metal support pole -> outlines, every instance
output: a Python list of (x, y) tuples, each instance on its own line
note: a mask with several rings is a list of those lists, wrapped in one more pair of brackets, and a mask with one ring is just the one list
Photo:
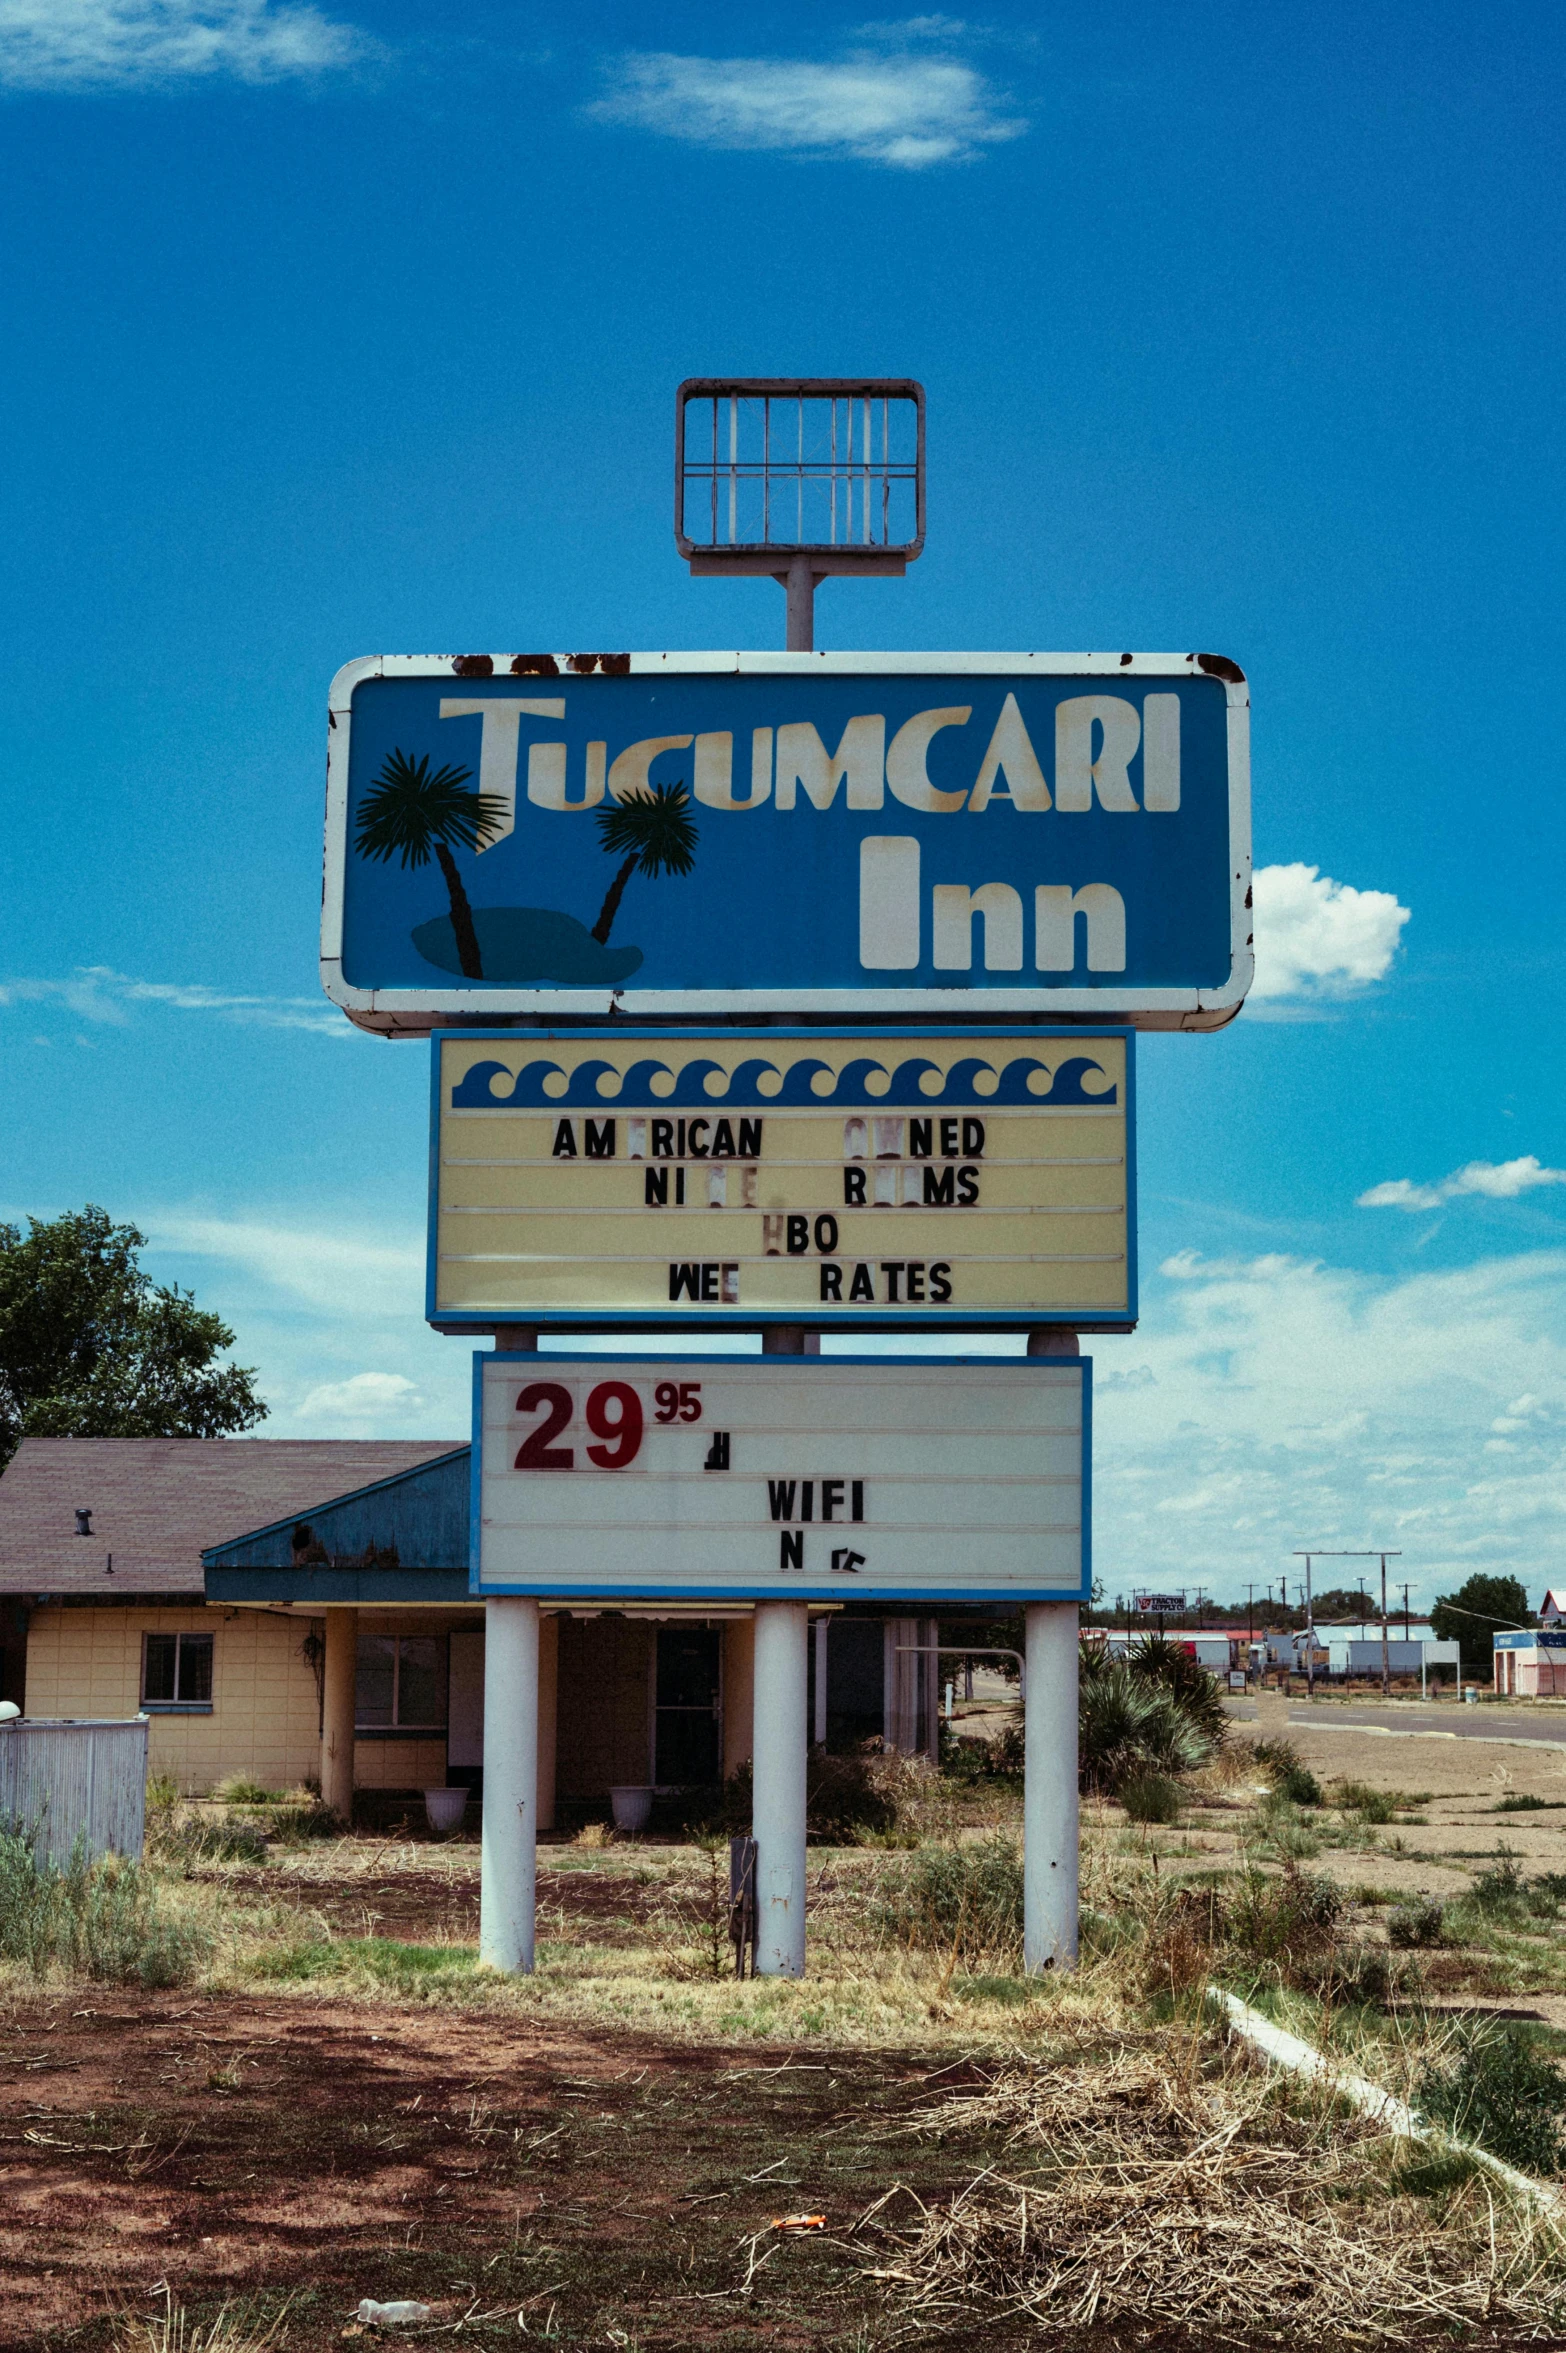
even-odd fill
[(802, 1325), (778, 1324), (765, 1327), (762, 1334), (762, 1355), (820, 1355), (820, 1332)]
[(536, 1599), (507, 1597), (486, 1601), (484, 1766), (481, 1871), (480, 1965), (506, 1973), (532, 1973), (534, 1963), (537, 1811), (540, 1614)]
[(757, 1844), (755, 1969), (759, 1976), (802, 1976), (805, 1965), (805, 1908), (807, 1713), (809, 1618), (805, 1603), (765, 1602), (756, 1606), (754, 1669), (753, 1833)]
[(816, 1621), (814, 1629), (814, 1723), (812, 1728), (814, 1745), (824, 1748), (828, 1735), (827, 1679), (828, 1671), (828, 1640), (830, 1620), (823, 1616)]
[(795, 555), (790, 561), (784, 580), (787, 601), (786, 622), (786, 651), (811, 651), (814, 647), (813, 622), (813, 599), (817, 580), (807, 556)]
[(1029, 1973), (1076, 1966), (1078, 1951), (1079, 1802), (1078, 1793), (1078, 1698), (1079, 1610), (1075, 1602), (1029, 1604), (1026, 1609), (1027, 1700), (1025, 1718), (1024, 1857), (1024, 1968)]

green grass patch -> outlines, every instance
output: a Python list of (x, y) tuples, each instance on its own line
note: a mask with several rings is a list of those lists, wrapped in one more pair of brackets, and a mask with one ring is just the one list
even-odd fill
[(1452, 2063), (1426, 2070), (1418, 2088), (1418, 2104), (1426, 2116), (1447, 2126), (1456, 2137), (1474, 2140), (1491, 2153), (1532, 2173), (1556, 2172), (1563, 2156), (1563, 2115), (1566, 2111), (1566, 2078), (1517, 2026), (1477, 2021), (1461, 2027)]
[(31, 1841), (18, 1831), (0, 1828), (0, 1959), (23, 1963), (35, 1978), (46, 1978), (56, 1970), (104, 1982), (160, 1988), (186, 1984), (198, 1973), (210, 1950), (211, 1938), (200, 1922), (172, 1904), (152, 1869), (111, 1854), (90, 1865), (80, 1845), (64, 1870), (35, 1864)]
[(289, 1983), (348, 1978), (368, 1979), (393, 1991), (411, 1993), (472, 1976), (478, 1965), (478, 1947), (461, 1945), (424, 1945), (386, 1938), (370, 1937), (333, 1939), (309, 1938), (267, 1947), (251, 1963), (252, 1972), (266, 1981)]
[(1039, 1991), (1036, 1981), (1008, 1976), (974, 1976), (957, 1978), (953, 1990), (959, 2000), (1005, 2007), (1020, 2007), (1037, 1998)]

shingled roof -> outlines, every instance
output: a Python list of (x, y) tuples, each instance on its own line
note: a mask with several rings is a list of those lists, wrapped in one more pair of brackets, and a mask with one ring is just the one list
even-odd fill
[[(33, 1439), (24, 1440), (0, 1480), (0, 1594), (204, 1595), (202, 1551), (292, 1515), (306, 1515), (345, 1494), (449, 1452), (464, 1440), (425, 1441), (193, 1439)], [(91, 1535), (77, 1534), (77, 1510), (90, 1512)]]

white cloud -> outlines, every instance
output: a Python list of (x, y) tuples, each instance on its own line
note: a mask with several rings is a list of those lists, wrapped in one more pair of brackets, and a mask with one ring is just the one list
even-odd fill
[(1027, 125), (997, 112), (995, 95), (982, 75), (953, 57), (862, 54), (830, 63), (778, 58), (708, 58), (659, 53), (629, 53), (613, 65), (614, 88), (588, 111), (603, 120), (626, 123), (691, 143), (721, 149), (786, 151), (804, 155), (839, 156), (908, 170), (974, 158), (984, 146), (1017, 137)]
[(333, 1425), (343, 1425), (355, 1436), (384, 1431), (388, 1424), (403, 1425), (425, 1419), (428, 1405), (417, 1384), (404, 1375), (374, 1371), (360, 1373), (343, 1381), (314, 1387), (303, 1397), (293, 1415), (297, 1425), (318, 1427), (323, 1435), (330, 1434)]
[(1290, 999), (1318, 1000), (1345, 997), (1386, 977), (1411, 914), (1390, 892), (1358, 889), (1321, 875), (1317, 867), (1297, 862), (1260, 868), (1252, 878), (1256, 972), (1250, 996), (1253, 1003)]
[(1471, 1162), (1436, 1183), (1420, 1184), (1406, 1178), (1383, 1181), (1357, 1197), (1357, 1206), (1372, 1208), (1395, 1208), (1409, 1212), (1436, 1210), (1454, 1199), (1476, 1196), (1496, 1200), (1512, 1200), (1537, 1187), (1566, 1184), (1566, 1171), (1543, 1166), (1532, 1154), (1503, 1163)]
[(102, 966), (80, 967), (75, 975), (63, 980), (21, 979), (0, 982), (0, 1008), (22, 1004), (57, 1003), (79, 1018), (114, 1026), (128, 1025), (131, 1006), (146, 1005), (213, 1014), (244, 1025), (298, 1029), (335, 1037), (352, 1035), (351, 1026), (316, 997), (283, 998), (227, 993), (199, 984), (156, 983), (138, 980)]
[(264, 1289), (304, 1302), (337, 1316), (370, 1317), (401, 1314), (422, 1318), (425, 1249), (422, 1237), (413, 1232), (367, 1240), (361, 1230), (307, 1227), (290, 1221), (157, 1212), (137, 1219), (155, 1250), (228, 1263)]
[(1266, 1253), (1252, 1259), (1209, 1259), (1196, 1250), (1187, 1249), (1174, 1254), (1161, 1263), (1159, 1271), (1166, 1279), (1176, 1280), (1267, 1282), (1297, 1270), (1309, 1272), (1319, 1262), (1302, 1260), (1285, 1253)]
[(218, 75), (256, 84), (340, 69), (372, 53), (375, 45), (353, 26), (335, 22), (310, 5), (275, 5), (272, 0), (0, 0), (0, 86), (32, 91), (155, 86)]
[[(1288, 1256), (1209, 1261), (1187, 1251), (1164, 1263), (1171, 1287), (1148, 1283), (1132, 1360), (1154, 1375), (1147, 1384), (1100, 1383), (1095, 1419), (1095, 1564), (1111, 1595), (1136, 1583), (1193, 1587), (1199, 1578), (1228, 1597), (1294, 1569), (1289, 1556), (1300, 1546), (1402, 1548), (1404, 1574), (1427, 1600), (1477, 1568), (1506, 1570), (1540, 1590), (1566, 1550), (1566, 1251), (1490, 1259), (1468, 1268), (1391, 1280)], [(1115, 1366), (1115, 1342), (1086, 1342), (1107, 1372)]]

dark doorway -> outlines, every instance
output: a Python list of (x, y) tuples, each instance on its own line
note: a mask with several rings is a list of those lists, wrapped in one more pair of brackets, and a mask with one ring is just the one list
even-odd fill
[(716, 1783), (720, 1778), (720, 1689), (721, 1631), (705, 1628), (661, 1628), (657, 1636), (656, 1664), (654, 1781), (659, 1787), (682, 1787)]
[(883, 1733), (885, 1726), (885, 1654), (883, 1623), (842, 1618), (831, 1621), (827, 1638), (827, 1739), (829, 1747), (847, 1747)]

